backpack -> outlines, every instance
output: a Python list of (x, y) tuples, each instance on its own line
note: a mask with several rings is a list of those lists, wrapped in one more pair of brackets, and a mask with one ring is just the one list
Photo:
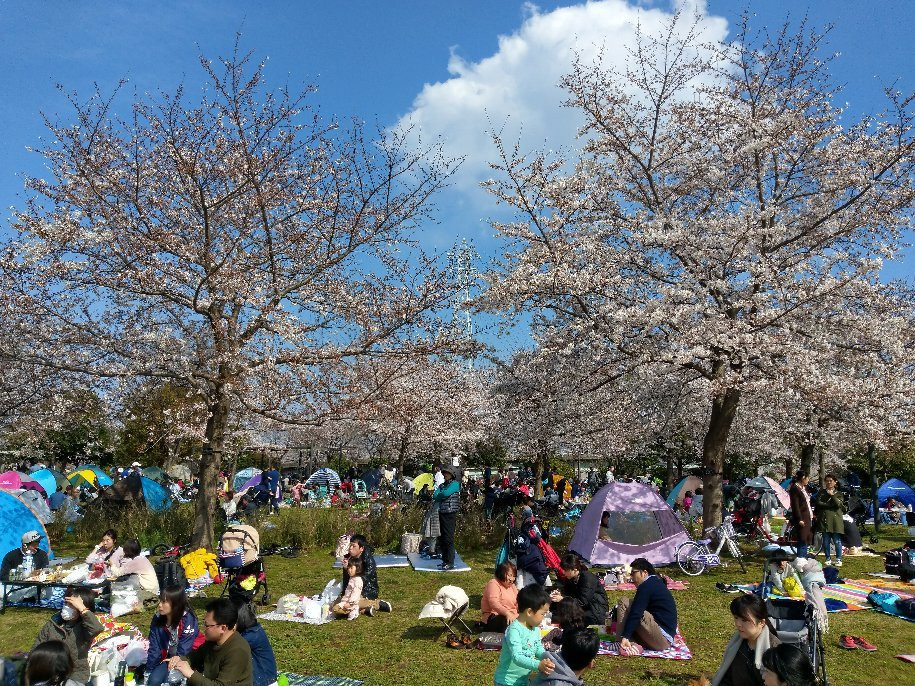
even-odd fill
[(895, 575), (899, 575), (904, 556), (907, 558), (908, 556), (905, 550), (901, 549), (893, 549), (886, 552), (884, 556), (885, 570), (887, 574)]
[(187, 588), (187, 581), (185, 572), (180, 562), (176, 559), (160, 559), (153, 565), (158, 581), (160, 590), (169, 586), (176, 585), (182, 588)]

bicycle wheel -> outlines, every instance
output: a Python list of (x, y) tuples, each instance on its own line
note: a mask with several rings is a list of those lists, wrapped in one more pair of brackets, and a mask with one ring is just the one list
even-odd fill
[(678, 565), (685, 574), (693, 576), (699, 575), (705, 570), (706, 564), (698, 557), (706, 551), (694, 541), (687, 541), (676, 548), (675, 557)]
[(162, 555), (172, 547), (165, 543), (158, 543), (151, 548), (150, 555), (157, 557)]
[(739, 546), (735, 540), (728, 538), (728, 544), (729, 550), (733, 557), (739, 562), (742, 572), (742, 573), (746, 573), (746, 567), (742, 557), (742, 553)]

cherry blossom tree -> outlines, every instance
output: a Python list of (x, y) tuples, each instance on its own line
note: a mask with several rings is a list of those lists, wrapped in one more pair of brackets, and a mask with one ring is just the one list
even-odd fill
[(233, 414), (250, 412), (276, 421), (314, 423), (360, 401), (343, 395), (362, 362), (390, 356), (423, 356), (452, 348), (456, 336), (437, 316), (455, 294), (451, 279), (435, 258), (416, 249), (410, 235), (430, 216), (432, 195), (446, 183), (455, 166), (433, 145), (421, 151), (405, 144), (405, 131), (385, 131), (370, 141), (362, 125), (323, 121), (310, 107), (310, 92), (268, 87), (263, 67), (236, 49), (231, 58), (201, 62), (209, 84), (194, 101), (183, 86), (174, 93), (136, 99), (127, 118), (116, 115), (115, 100), (97, 93), (84, 103), (72, 94), (73, 122), (46, 121), (52, 138), (40, 151), (49, 170), (49, 179), (28, 179), (29, 200), (16, 216), (14, 237), (5, 247), (2, 266), (23, 327), (32, 334), (25, 362), (116, 381), (170, 380), (198, 392), (206, 411), (193, 543), (211, 545), (217, 476)]
[(883, 261), (897, 255), (902, 231), (910, 225), (913, 188), (912, 98), (888, 91), (888, 111), (854, 121), (835, 104), (840, 90), (830, 80), (823, 36), (803, 26), (794, 33), (787, 26), (774, 36), (753, 34), (745, 21), (732, 44), (708, 45), (677, 17), (660, 37), (640, 36), (623, 72), (579, 61), (561, 83), (570, 93), (568, 105), (583, 112), (582, 151), (572, 160), (548, 151), (527, 155), (495, 138), (501, 157), (488, 188), (498, 200), (516, 211), (517, 221), (494, 224), (511, 246), (501, 267), (492, 276), (486, 302), (495, 309), (524, 308), (537, 312), (534, 326), (593, 349), (603, 368), (679, 370), (704, 380), (707, 410), (702, 452), (705, 519), (711, 525), (721, 520), (721, 477), (728, 436), (743, 394), (783, 384), (841, 394), (854, 393), (869, 377), (834, 373), (839, 350), (850, 370), (869, 369), (875, 358), (886, 358), (878, 370), (905, 376), (912, 367), (893, 364), (905, 348), (898, 333), (910, 327), (911, 303), (878, 280)]

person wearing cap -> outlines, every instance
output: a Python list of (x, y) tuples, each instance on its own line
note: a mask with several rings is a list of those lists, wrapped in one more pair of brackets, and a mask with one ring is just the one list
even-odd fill
[(444, 477), (444, 483), (433, 492), (433, 500), (438, 503), (440, 536), (439, 540), (442, 559), (439, 568), (446, 571), (454, 568), (455, 551), (454, 544), (457, 514), (460, 506), (460, 481), (454, 477), (459, 476), (457, 467), (446, 465), (441, 470)]
[(134, 461), (131, 465), (131, 472), (135, 472), (141, 474), (142, 474), (142, 466), (140, 462), (136, 461)]
[(49, 558), (47, 552), (39, 548), (39, 542), (43, 537), (38, 531), (30, 530), (22, 535), (20, 548), (9, 551), (4, 557), (0, 566), (0, 581), (8, 581), (10, 571), (19, 567), (25, 562), (31, 561), (31, 570), (42, 569), (49, 567)]

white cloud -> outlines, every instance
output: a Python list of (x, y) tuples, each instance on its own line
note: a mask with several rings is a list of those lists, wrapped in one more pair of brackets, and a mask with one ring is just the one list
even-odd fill
[[(632, 46), (637, 25), (651, 35), (671, 16), (672, 9), (649, 8), (635, 0), (599, 0), (543, 13), (529, 3), (525, 21), (514, 34), (499, 37), (498, 52), (477, 62), (469, 62), (453, 51), (447, 66), (452, 77), (443, 82), (425, 85), (399, 124), (415, 126), (425, 140), (439, 136), (446, 142), (446, 151), (450, 156), (466, 158), (455, 180), (456, 189), (465, 195), (465, 202), (482, 210), (487, 200), (479, 189), (479, 182), (491, 175), (487, 164), (497, 158), (490, 134), (492, 129), (500, 131), (507, 142), (521, 141), (522, 149), (565, 149), (575, 145), (575, 132), (581, 120), (577, 111), (561, 106), (567, 95), (558, 86), (561, 77), (569, 71), (576, 51), (586, 60), (594, 59), (603, 47), (605, 63), (622, 65), (628, 46)], [(723, 40), (728, 27), (725, 19), (707, 16), (704, 0), (674, 0), (672, 7), (680, 7), (688, 17), (681, 23), (686, 27), (693, 12), (698, 11), (703, 16), (704, 37), (709, 40)]]

